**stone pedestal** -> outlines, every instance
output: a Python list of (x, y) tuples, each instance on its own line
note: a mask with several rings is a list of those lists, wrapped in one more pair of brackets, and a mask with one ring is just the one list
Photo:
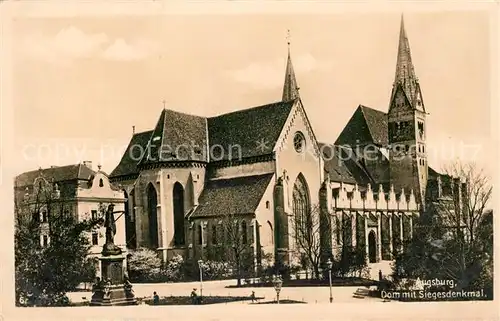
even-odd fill
[(136, 305), (137, 301), (132, 291), (132, 286), (126, 277), (124, 277), (123, 268), (123, 260), (126, 258), (122, 255), (114, 255), (110, 256), (103, 256), (100, 258), (101, 264), (101, 281), (97, 284), (94, 285), (92, 298), (90, 305), (93, 306), (104, 306), (127, 305)]

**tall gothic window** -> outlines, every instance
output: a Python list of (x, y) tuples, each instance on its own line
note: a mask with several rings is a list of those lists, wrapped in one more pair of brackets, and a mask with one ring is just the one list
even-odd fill
[(248, 234), (247, 236), (248, 232), (247, 229), (247, 225), (245, 221), (242, 221), (241, 227), (242, 231), (242, 244), (247, 244)]
[(174, 221), (174, 241), (175, 245), (179, 246), (185, 244), (185, 229), (184, 222), (185, 224), (184, 209), (184, 188), (179, 182), (175, 182), (173, 190), (173, 199)]
[(293, 211), (295, 220), (294, 224), (295, 236), (297, 243), (303, 243), (308, 241), (312, 236), (311, 215), (311, 211), (309, 197), (309, 193), (305, 179), (300, 173), (294, 185), (293, 194)]
[(157, 205), (157, 194), (156, 190), (150, 182), (147, 189), (148, 207), (149, 231), (149, 236), (150, 246), (155, 249), (159, 247), (158, 238), (158, 228)]

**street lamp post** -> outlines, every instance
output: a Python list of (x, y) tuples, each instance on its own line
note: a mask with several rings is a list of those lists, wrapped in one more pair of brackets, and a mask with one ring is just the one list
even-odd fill
[(273, 278), (273, 282), (274, 288), (276, 292), (277, 298), (277, 304), (279, 304), (279, 295), (282, 285), (283, 282), (281, 276), (279, 275), (275, 275)]
[(332, 268), (333, 264), (330, 257), (326, 263), (329, 273), (329, 287), (330, 295), (329, 300), (331, 304), (333, 300), (332, 291)]
[(203, 261), (201, 259), (199, 260), (198, 261), (200, 277), (200, 299), (204, 298), (203, 297), (203, 282), (202, 269), (202, 265)]

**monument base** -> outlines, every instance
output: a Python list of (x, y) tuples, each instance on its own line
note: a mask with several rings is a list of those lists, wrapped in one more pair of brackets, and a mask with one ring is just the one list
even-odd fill
[(102, 279), (98, 284), (94, 285), (92, 298), (90, 304), (92, 306), (107, 306), (130, 305), (136, 305), (137, 301), (132, 291), (132, 286), (126, 277), (124, 277), (123, 264), (125, 257), (122, 255), (115, 255), (111, 256), (103, 256), (99, 258), (101, 262), (101, 273)]
[(108, 291), (103, 290), (95, 291), (92, 297), (90, 304), (92, 306), (116, 306), (133, 305), (137, 305), (137, 301), (134, 295), (131, 291), (127, 291), (124, 285), (112, 285), (107, 289)]

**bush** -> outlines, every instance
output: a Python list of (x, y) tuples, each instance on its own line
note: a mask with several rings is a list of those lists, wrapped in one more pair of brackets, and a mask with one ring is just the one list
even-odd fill
[(203, 278), (207, 280), (215, 280), (226, 279), (232, 276), (232, 271), (228, 262), (207, 261), (202, 263), (203, 274)]
[(161, 274), (162, 260), (158, 256), (156, 252), (152, 250), (144, 248), (139, 248), (139, 249), (132, 251), (130, 256), (128, 257), (129, 273), (129, 277), (132, 282), (158, 282), (161, 278)]
[(184, 280), (184, 274), (183, 267), (185, 262), (182, 256), (177, 254), (172, 259), (167, 262), (162, 271), (162, 276), (168, 281), (175, 282)]

